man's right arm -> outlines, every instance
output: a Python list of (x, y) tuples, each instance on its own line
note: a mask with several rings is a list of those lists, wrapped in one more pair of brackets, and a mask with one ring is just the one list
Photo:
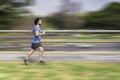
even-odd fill
[(45, 35), (45, 31), (44, 31), (41, 33), (38, 32), (40, 31), (36, 31), (36, 36), (40, 36)]

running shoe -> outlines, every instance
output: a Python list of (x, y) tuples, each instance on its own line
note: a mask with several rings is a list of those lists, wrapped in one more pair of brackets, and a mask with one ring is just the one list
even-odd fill
[(25, 60), (24, 58), (24, 64), (27, 65), (28, 65), (28, 60)]
[(42, 60), (41, 60), (38, 62), (44, 64), (46, 62)]

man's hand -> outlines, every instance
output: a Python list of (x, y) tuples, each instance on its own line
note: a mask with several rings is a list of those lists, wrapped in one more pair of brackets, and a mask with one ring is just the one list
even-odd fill
[(44, 31), (42, 32), (43, 36), (46, 32)]
[(42, 35), (46, 34), (45, 30), (44, 32), (43, 30)]

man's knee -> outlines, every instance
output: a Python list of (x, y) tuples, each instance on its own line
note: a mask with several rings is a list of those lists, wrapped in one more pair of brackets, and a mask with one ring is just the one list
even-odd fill
[(43, 47), (39, 47), (39, 49), (42, 53), (44, 50), (44, 48)]

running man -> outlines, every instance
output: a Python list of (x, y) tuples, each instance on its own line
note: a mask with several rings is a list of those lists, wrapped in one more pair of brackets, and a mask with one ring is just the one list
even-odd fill
[(42, 32), (41, 27), (42, 23), (42, 19), (38, 17), (34, 20), (35, 27), (34, 25), (33, 30), (34, 31), (32, 31), (34, 36), (32, 42), (31, 49), (28, 54), (24, 60), (25, 65), (28, 65), (28, 61), (30, 57), (34, 52), (37, 48), (38, 48), (40, 52), (39, 53), (39, 63), (45, 63), (42, 58), (43, 53), (44, 49), (42, 45), (40, 39), (41, 41), (41, 36), (44, 35), (45, 35), (45, 31)]

